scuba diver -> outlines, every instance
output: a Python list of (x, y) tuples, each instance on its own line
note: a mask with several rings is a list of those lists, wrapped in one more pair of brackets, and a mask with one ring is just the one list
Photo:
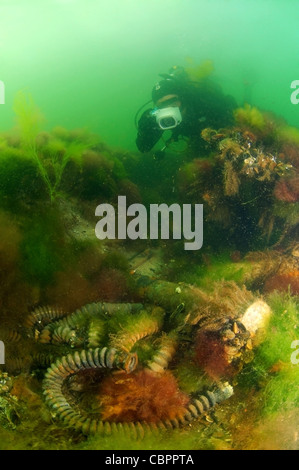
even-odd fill
[(167, 74), (159, 74), (163, 78), (154, 87), (152, 91), (152, 100), (143, 105), (137, 112), (135, 122), (141, 109), (151, 102), (155, 103), (153, 108), (145, 110), (138, 121), (138, 132), (136, 142), (137, 147), (141, 153), (149, 152), (163, 136), (164, 131), (171, 130), (172, 135), (165, 143), (164, 147), (155, 154), (156, 158), (162, 158), (166, 149), (172, 142), (176, 142), (181, 138), (187, 138), (192, 149), (198, 152), (202, 147), (203, 141), (200, 135), (201, 130), (208, 127), (217, 129), (233, 124), (233, 110), (237, 105), (234, 99), (230, 96), (225, 96), (217, 85), (209, 80), (204, 79), (197, 82), (191, 81), (184, 68), (180, 66), (173, 66)]

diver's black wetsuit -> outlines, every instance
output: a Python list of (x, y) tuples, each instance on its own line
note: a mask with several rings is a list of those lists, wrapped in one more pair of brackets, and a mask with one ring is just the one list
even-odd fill
[[(213, 83), (207, 80), (195, 86), (190, 82), (184, 88), (184, 92), (182, 102), (182, 106), (185, 110), (181, 124), (172, 130), (172, 138), (176, 141), (180, 135), (189, 138), (193, 149), (200, 148), (202, 143), (202, 139), (200, 135), (201, 130), (207, 127), (217, 129), (233, 124), (233, 109), (236, 108), (236, 101), (230, 96), (225, 96), (220, 89)], [(137, 147), (141, 153), (149, 152), (159, 140), (162, 137), (163, 131), (156, 122), (155, 117), (150, 114), (153, 109), (147, 109), (142, 115), (138, 123), (138, 132), (136, 142)]]

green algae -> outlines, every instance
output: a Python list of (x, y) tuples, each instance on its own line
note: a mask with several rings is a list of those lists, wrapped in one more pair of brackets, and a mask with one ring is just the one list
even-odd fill
[[(244, 283), (244, 278), (252, 268), (250, 262), (240, 259), (234, 262), (231, 258), (232, 253), (226, 253), (216, 254), (211, 252), (206, 254), (195, 264), (194, 259), (192, 263), (179, 259), (174, 259), (169, 274), (173, 279), (178, 281), (183, 278), (186, 282), (200, 287), (207, 291), (213, 290), (213, 283), (219, 281), (233, 281), (240, 285)], [(241, 255), (238, 251), (235, 256), (241, 257)]]
[(94, 146), (98, 143), (98, 138), (88, 132), (84, 131), (69, 133), (66, 131), (56, 129), (56, 137), (54, 132), (54, 138), (46, 134), (40, 136), (41, 128), (42, 116), (40, 111), (35, 104), (30, 94), (24, 92), (20, 92), (15, 96), (14, 110), (16, 114), (21, 140), (26, 157), (35, 163), (46, 188), (51, 202), (61, 195), (61, 181), (66, 167), (70, 160), (80, 165), (81, 164), (83, 151)]
[[(0, 160), (0, 192), (8, 200), (7, 207), (16, 211), (27, 206), (20, 220), (20, 268), (23, 277), (30, 285), (44, 290), (60, 282), (63, 288), (75, 279), (70, 274), (79, 260), (78, 276), (82, 287), (81, 279), (105, 285), (100, 295), (105, 298), (107, 292), (121, 296), (120, 287), (125, 289), (124, 297), (138, 298), (139, 291), (130, 273), (125, 242), (115, 251), (113, 241), (103, 251), (94, 268), (85, 265), (100, 252), (103, 246), (97, 251), (96, 243), (75, 235), (74, 224), (68, 220), (63, 211), (68, 211), (75, 220), (80, 214), (94, 210), (94, 202), (97, 198), (114, 201), (118, 191), (131, 175), (119, 152), (113, 152), (88, 133), (60, 128), (48, 133), (38, 132), (38, 114), (29, 106), (28, 112), (23, 114), (23, 135), (20, 143), (3, 138), (0, 143), (2, 166)], [(153, 282), (148, 300), (166, 308), (167, 312), (163, 327), (167, 331), (174, 327), (184, 328), (189, 309), (194, 306), (222, 311), (220, 283), (231, 282), (231, 292), (224, 291), (229, 298), (233, 290), (238, 297), (238, 287), (250, 286), (256, 265), (245, 256), (250, 247), (263, 248), (279, 239), (285, 222), (294, 227), (298, 222), (296, 215), (296, 205), (272, 204), (273, 182), (265, 187), (262, 181), (241, 182), (238, 195), (224, 197), (226, 210), (217, 220), (205, 219), (205, 245), (203, 253), (182, 253), (182, 243), (174, 244), (165, 254), (165, 271), (166, 281)], [(289, 362), (298, 313), (298, 306), (294, 297), (270, 296), (268, 300), (274, 313), (264, 342), (257, 348), (253, 362), (245, 365), (243, 372), (232, 380), (234, 385), (245, 392), (244, 404), (252, 400), (247, 391), (254, 389), (258, 398), (260, 416), (274, 415), (279, 412), (292, 410), (298, 405), (297, 390), (292, 384), (298, 383), (298, 368)], [(229, 446), (225, 434), (219, 440), (216, 436), (220, 431), (216, 423), (208, 427), (195, 422), (190, 428), (154, 436), (146, 436), (142, 443), (123, 436), (82, 436), (58, 423), (49, 425), (49, 417), (43, 416), (34, 423), (35, 412), (29, 408), (22, 411), (22, 423), (17, 423), (15, 448), (58, 449), (187, 449), (214, 449)], [(121, 312), (108, 319), (96, 321), (89, 326), (97, 335), (88, 339), (129, 349), (132, 341), (142, 331), (150, 337), (136, 342), (132, 349), (139, 356), (139, 366), (144, 366), (158, 353), (162, 317), (156, 318), (150, 311), (133, 314)], [(191, 395), (210, 386), (210, 379), (194, 364), (194, 337), (189, 326), (179, 337), (179, 353), (170, 366), (182, 390)], [(151, 187), (141, 187), (146, 203), (153, 203), (153, 195), (171, 202), (177, 200), (177, 183), (171, 173), (165, 185), (161, 180)], [(200, 187), (206, 178), (201, 172), (194, 178), (194, 164), (187, 164), (182, 173), (182, 179), (188, 185), (195, 181)], [(215, 171), (218, 196), (223, 199), (222, 170), (218, 160)], [(155, 168), (156, 180), (167, 174), (167, 162)], [(277, 218), (281, 220), (280, 225), (267, 228), (273, 209)], [(44, 366), (32, 366), (36, 378), (41, 382)], [(182, 159), (171, 162), (171, 170), (178, 170)], [(190, 194), (190, 201), (198, 202), (201, 192)], [(24, 437), (29, 430), (44, 437)], [(186, 312), (175, 315), (181, 304), (185, 304)], [(55, 353), (67, 354), (67, 347), (61, 347)], [(212, 153), (203, 163), (208, 166), (213, 157)], [(18, 186), (19, 197), (13, 200), (14, 190)], [(260, 214), (264, 217), (265, 227), (259, 225)], [(200, 287), (201, 293), (194, 294), (193, 286)], [(157, 324), (157, 334), (152, 334), (153, 323)], [(73, 199), (70, 204), (63, 203), (71, 195)], [(190, 285), (169, 283), (170, 279)], [(255, 113), (250, 119), (258, 121), (259, 115)], [(29, 210), (35, 206), (33, 217)], [(4, 437), (2, 445), (9, 446)], [(262, 283), (257, 283), (255, 287), (262, 288)], [(271, 208), (265, 212), (270, 200)], [(133, 196), (139, 195), (131, 188)], [(135, 168), (135, 176), (141, 173)], [(225, 221), (227, 212), (231, 216)], [(63, 273), (64, 280), (57, 275)], [(51, 442), (50, 429), (54, 437)], [(80, 205), (78, 212), (73, 208)]]
[(297, 298), (288, 294), (283, 294), (275, 292), (267, 298), (272, 311), (272, 315), (266, 337), (255, 352), (254, 358), (251, 364), (245, 368), (238, 379), (238, 383), (242, 387), (254, 386), (260, 390), (260, 406), (262, 415), (269, 415), (295, 409), (298, 405), (299, 401), (297, 385), (299, 382), (299, 366), (291, 363), (291, 355), (293, 351), (291, 347), (292, 342), (298, 338), (297, 328), (299, 317), (299, 303)]
[(185, 392), (191, 395), (195, 393), (206, 388), (211, 387), (211, 381), (198, 366), (194, 363), (194, 353), (191, 351), (189, 361), (182, 361), (177, 363), (175, 368), (174, 373), (178, 381), (180, 388)]
[[(157, 435), (146, 436), (141, 440), (128, 439), (128, 437), (120, 436), (95, 437), (89, 437), (87, 441), (77, 447), (86, 450), (92, 449), (99, 450), (188, 450), (214, 450), (227, 449), (231, 446), (227, 443), (229, 436), (216, 424), (207, 429), (202, 425), (194, 424), (188, 431), (182, 429), (169, 432), (162, 432)], [(218, 437), (215, 436), (218, 430)]]
[(30, 283), (45, 286), (53, 281), (54, 275), (73, 259), (73, 252), (70, 251), (70, 247), (66, 248), (65, 237), (61, 220), (57, 215), (57, 211), (49, 207), (47, 211), (42, 211), (31, 219), (25, 222), (23, 230), (23, 238), (20, 245), (21, 260), (20, 265), (25, 279)]
[(47, 193), (36, 163), (27, 157), (24, 157), (21, 150), (16, 148), (10, 148), (0, 153), (0, 194), (2, 206), (16, 213), (27, 212), (33, 206), (39, 203), (47, 198)]
[(236, 123), (247, 129), (248, 128), (254, 131), (263, 131), (265, 127), (266, 123), (265, 119), (261, 111), (255, 107), (250, 105), (246, 103), (243, 108), (239, 108), (235, 110), (234, 115)]

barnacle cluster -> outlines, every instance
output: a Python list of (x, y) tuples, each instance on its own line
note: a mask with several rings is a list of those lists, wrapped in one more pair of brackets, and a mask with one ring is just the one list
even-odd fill
[[(229, 186), (235, 186), (233, 179), (239, 178), (241, 174), (261, 181), (265, 181), (270, 182), (275, 180), (279, 176), (288, 176), (294, 168), (292, 164), (281, 160), (277, 154), (267, 151), (262, 144), (257, 145), (254, 137), (247, 132), (242, 132), (238, 129), (234, 130), (225, 130), (222, 134), (218, 134), (214, 129), (204, 129), (201, 134), (202, 138), (209, 143), (215, 143), (219, 153), (219, 157), (224, 160), (224, 166), (226, 194), (234, 194), (238, 191), (231, 190)], [(233, 172), (236, 174), (234, 177), (226, 175)]]
[(292, 165), (279, 160), (277, 156), (270, 154), (264, 154), (261, 150), (257, 149), (253, 154), (251, 153), (249, 157), (244, 159), (243, 167), (241, 172), (248, 176), (253, 177), (255, 176), (259, 181), (270, 181), (275, 179), (275, 175), (282, 176), (288, 175), (293, 168)]
[(203, 143), (203, 148), (196, 158), (181, 167), (178, 176), (179, 189), (185, 202), (186, 195), (191, 203), (205, 203), (206, 225), (211, 240), (220, 243), (224, 239), (227, 243), (226, 230), (229, 230), (233, 241), (238, 249), (249, 251), (263, 240), (264, 246), (283, 243), (293, 237), (291, 233), (298, 224), (298, 172), (299, 160), (297, 131), (283, 124), (275, 117), (250, 106), (246, 106), (235, 111), (235, 126), (217, 129), (207, 128), (202, 130), (200, 136)]

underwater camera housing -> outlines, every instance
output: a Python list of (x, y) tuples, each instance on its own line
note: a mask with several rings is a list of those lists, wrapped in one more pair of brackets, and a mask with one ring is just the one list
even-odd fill
[(157, 123), (162, 130), (166, 130), (174, 128), (180, 124), (182, 120), (181, 112), (180, 111), (179, 107), (168, 107), (166, 108), (155, 108), (155, 109), (151, 111), (151, 115), (155, 117)]

